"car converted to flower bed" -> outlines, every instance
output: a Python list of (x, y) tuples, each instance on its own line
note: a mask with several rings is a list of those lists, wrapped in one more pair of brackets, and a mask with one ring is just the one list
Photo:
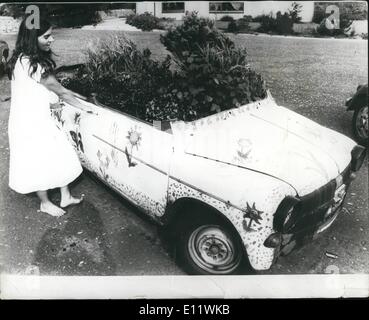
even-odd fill
[(179, 263), (188, 273), (222, 275), (254, 270), (267, 270), (280, 254), (286, 254), (304, 242), (309, 241), (332, 224), (342, 207), (350, 184), (363, 162), (366, 150), (347, 137), (276, 104), (269, 92), (266, 98), (189, 122), (175, 121), (166, 127), (143, 121), (125, 113), (100, 105), (85, 102), (96, 114), (85, 113), (68, 104), (52, 113), (59, 127), (67, 134), (85, 168), (99, 177), (102, 181), (141, 209), (153, 219), (168, 229), (176, 241), (176, 257)]

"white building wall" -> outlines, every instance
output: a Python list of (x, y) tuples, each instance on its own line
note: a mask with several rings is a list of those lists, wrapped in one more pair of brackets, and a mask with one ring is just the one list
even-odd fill
[[(268, 14), (272, 13), (274, 16), (279, 10), (283, 13), (289, 9), (294, 1), (244, 1), (244, 13), (216, 13), (218, 14), (209, 13), (209, 1), (185, 1), (185, 12), (197, 11), (200, 16), (218, 20), (226, 15), (231, 16), (237, 19), (241, 18), (245, 15), (250, 15), (254, 17), (263, 14)], [(141, 14), (145, 12), (148, 12), (160, 18), (162, 17), (173, 18), (180, 21), (185, 13), (162, 13), (162, 6), (161, 2), (144, 2), (137, 2), (136, 7), (136, 13)], [(311, 22), (314, 11), (314, 2), (310, 1), (295, 1), (303, 6), (300, 16), (302, 17), (302, 22)]]
[(149, 2), (143, 1), (145, 2), (136, 2), (136, 14), (142, 14), (146, 12), (148, 12), (152, 14), (154, 14), (154, 6), (155, 2)]
[(186, 10), (190, 12), (193, 11), (198, 11), (199, 15), (200, 16), (204, 17), (208, 17), (209, 13), (209, 1), (187, 1), (185, 5)]

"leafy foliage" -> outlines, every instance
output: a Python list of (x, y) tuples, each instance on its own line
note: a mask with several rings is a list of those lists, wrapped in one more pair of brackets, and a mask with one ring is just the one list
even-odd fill
[[(178, 120), (191, 121), (224, 110), (240, 106), (265, 97), (266, 93), (264, 82), (261, 77), (251, 69), (248, 63), (246, 49), (236, 47), (230, 39), (216, 29), (211, 21), (192, 15), (187, 15), (183, 25), (170, 30), (161, 40), (172, 54), (173, 58), (169, 56), (162, 62), (152, 60), (148, 48), (141, 52), (137, 49), (134, 43), (122, 37), (117, 37), (103, 41), (93, 49), (88, 50), (88, 61), (74, 79), (70, 79), (62, 82), (68, 87), (88, 96), (96, 92), (98, 100), (107, 105), (126, 112), (146, 121), (161, 120)], [(89, 92), (81, 92), (78, 87), (83, 87)], [(171, 72), (171, 66), (176, 70)]]
[(160, 23), (160, 19), (147, 12), (143, 13), (145, 14), (135, 15), (137, 14), (132, 14), (127, 17), (126, 22), (126, 23), (144, 31), (151, 31), (154, 29), (160, 29), (161, 27)]
[(218, 20), (222, 21), (234, 21), (234, 18), (231, 16), (226, 15), (224, 16)]
[(325, 11), (317, 10), (315, 10), (313, 15), (312, 22), (319, 24), (323, 21), (322, 20), (326, 17)]
[(174, 56), (174, 61), (177, 65), (176, 82), (181, 103), (191, 107), (197, 117), (202, 117), (212, 113), (240, 106), (264, 97), (266, 93), (263, 81), (259, 75), (252, 71), (247, 61), (247, 54), (246, 49), (236, 48), (232, 40), (217, 30), (214, 26), (213, 22), (207, 19), (198, 17), (196, 13), (186, 15), (183, 25), (161, 37), (161, 41)]
[(161, 90), (166, 90), (168, 83), (171, 83), (172, 75), (169, 68), (170, 62), (169, 56), (164, 62), (160, 63), (151, 59), (151, 52), (147, 49), (141, 52), (133, 42), (121, 36), (115, 36), (100, 42), (94, 48), (90, 48), (87, 52), (88, 59), (86, 65), (77, 72), (76, 76), (70, 79), (63, 80), (63, 85), (84, 95), (89, 96), (94, 92), (98, 100), (102, 103), (130, 114), (145, 120), (152, 120), (146, 114), (146, 107), (152, 99), (160, 95)]
[(249, 22), (251, 22), (251, 16), (246, 16), (246, 15), (242, 18), (238, 19), (237, 24), (239, 32), (243, 32), (251, 30), (250, 29)]
[(292, 23), (297, 23), (301, 22), (301, 19), (300, 14), (302, 10), (302, 5), (298, 3), (294, 2), (293, 2), (289, 10), (288, 11), (289, 16), (292, 21)]
[(287, 12), (286, 11), (283, 15), (279, 10), (274, 18), (271, 12), (269, 15), (261, 15), (252, 19), (256, 22), (260, 22), (262, 24), (258, 30), (260, 32), (274, 33), (281, 34), (293, 34), (293, 24), (301, 22), (300, 14), (302, 9), (302, 5), (295, 2), (293, 2)]
[(220, 42), (224, 42), (226, 46), (234, 47), (234, 43), (225, 35), (215, 27), (214, 21), (204, 18), (199, 18), (196, 12), (191, 12), (184, 17), (183, 24), (169, 30), (165, 35), (161, 35), (160, 39), (164, 46), (175, 56), (182, 60), (187, 59), (188, 54), (198, 52), (200, 48), (208, 44), (211, 46), (220, 44)]
[(260, 18), (261, 25), (258, 29), (259, 32), (271, 33), (284, 34), (293, 34), (293, 22), (288, 13), (284, 13), (283, 16), (280, 11), (278, 11), (275, 19), (272, 15), (273, 14), (267, 15), (262, 15)]
[[(104, 4), (90, 4), (87, 6), (84, 4), (73, 4), (69, 3), (65, 4), (44, 4), (37, 4), (41, 14), (46, 16), (54, 25), (61, 27), (71, 27), (80, 26), (88, 24), (94, 24), (102, 21), (97, 11), (104, 9)], [(29, 4), (4, 4), (1, 8), (0, 15), (8, 15), (18, 19), (23, 16), (28, 5)]]
[(242, 32), (246, 32), (250, 31), (249, 21), (250, 23), (252, 20), (251, 16), (246, 16), (245, 14), (245, 16), (241, 18), (236, 21), (233, 21), (228, 25), (227, 32), (235, 33)]
[(227, 32), (233, 33), (237, 33), (239, 30), (239, 28), (236, 22), (235, 21), (231, 21), (228, 25), (227, 30)]
[(222, 43), (211, 46), (209, 44), (199, 50), (199, 52), (189, 54), (187, 59), (179, 61), (175, 60), (181, 70), (176, 80), (178, 90), (178, 94), (185, 105), (190, 106), (195, 113), (189, 114), (200, 118), (216, 112), (240, 106), (265, 97), (265, 90), (264, 83), (260, 76), (253, 71), (249, 66), (247, 62), (247, 55), (245, 49), (232, 48)]

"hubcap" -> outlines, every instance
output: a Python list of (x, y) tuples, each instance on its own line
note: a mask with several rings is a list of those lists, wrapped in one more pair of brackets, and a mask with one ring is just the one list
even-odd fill
[(235, 245), (233, 241), (220, 227), (207, 225), (208, 226), (202, 226), (193, 231), (188, 242), (188, 247), (189, 253), (193, 261), (201, 268), (210, 273), (217, 274), (225, 274), (231, 272), (240, 264), (241, 258), (240, 252), (236, 252)]
[(368, 106), (364, 106), (366, 107), (363, 107), (359, 110), (358, 115), (356, 121), (356, 126), (358, 133), (362, 138), (367, 139), (368, 137)]

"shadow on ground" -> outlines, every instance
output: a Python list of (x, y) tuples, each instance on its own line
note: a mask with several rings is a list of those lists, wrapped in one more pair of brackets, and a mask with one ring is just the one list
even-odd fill
[(47, 230), (41, 239), (37, 247), (33, 265), (37, 267), (41, 275), (114, 275), (116, 267), (104, 237), (105, 232), (102, 220), (99, 213), (91, 203), (86, 201), (79, 205), (68, 209), (68, 216), (67, 221), (63, 229), (54, 228)]

